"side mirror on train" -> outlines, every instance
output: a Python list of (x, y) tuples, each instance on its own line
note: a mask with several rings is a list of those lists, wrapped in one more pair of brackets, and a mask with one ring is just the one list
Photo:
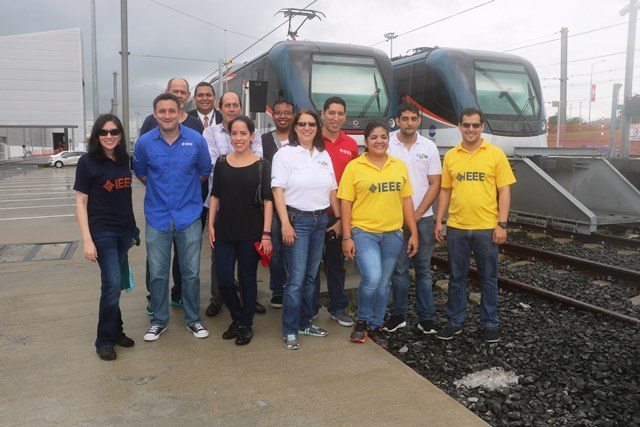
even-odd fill
[(267, 97), (268, 81), (249, 81), (249, 100), (250, 112), (255, 113), (262, 113), (266, 112), (267, 101)]

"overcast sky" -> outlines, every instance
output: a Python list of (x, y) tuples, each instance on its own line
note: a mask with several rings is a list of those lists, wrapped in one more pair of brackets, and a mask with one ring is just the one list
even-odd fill
[[(590, 74), (593, 66), (593, 81), (597, 86), (597, 99), (592, 105), (591, 119), (610, 116), (612, 85), (624, 82), (625, 55), (617, 53), (626, 51), (628, 15), (621, 17), (618, 10), (630, 2), (623, 0), (495, 0), (473, 10), (397, 38), (393, 44), (394, 56), (416, 46), (441, 46), (497, 51), (503, 51), (559, 38), (561, 26), (569, 28), (568, 101), (567, 115), (587, 118)], [(282, 14), (274, 16), (281, 8), (307, 6), (312, 0), (235, 1), (191, 0), (128, 0), (130, 97), (132, 125), (138, 112), (141, 120), (150, 112), (152, 99), (163, 90), (170, 76), (185, 76), (193, 85), (216, 69), (218, 58), (233, 57), (284, 21)], [(317, 0), (310, 8), (323, 12), (327, 18), (307, 22), (299, 32), (300, 39), (370, 45), (384, 40), (384, 32), (400, 34), (481, 4), (489, 0), (407, 0), (399, 1), (365, 0)], [(0, 0), (0, 36), (78, 27), (82, 29), (85, 69), (87, 119), (92, 117), (90, 0)], [(100, 112), (108, 112), (112, 95), (112, 73), (120, 70), (120, 0), (96, 0), (98, 67)], [(556, 113), (550, 102), (559, 99), (560, 40), (510, 51), (531, 61), (537, 69), (541, 80), (548, 116)], [(250, 60), (286, 37), (286, 24), (240, 57), (235, 62)], [(389, 53), (389, 42), (383, 42), (375, 46)], [(639, 91), (640, 78), (634, 79), (634, 93)], [(607, 26), (613, 27), (582, 35), (578, 34)], [(181, 59), (154, 58), (145, 55), (185, 58)], [(635, 65), (636, 76), (640, 76), (640, 62)]]

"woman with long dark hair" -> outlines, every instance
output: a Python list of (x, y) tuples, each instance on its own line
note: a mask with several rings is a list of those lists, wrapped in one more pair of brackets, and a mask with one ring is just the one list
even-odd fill
[(386, 337), (381, 328), (389, 297), (391, 278), (404, 243), (403, 222), (410, 232), (406, 248), (409, 257), (413, 257), (418, 249), (418, 237), (412, 199), (413, 190), (409, 178), (407, 166), (402, 161), (387, 154), (389, 135), (386, 126), (382, 123), (371, 122), (366, 126), (364, 132), (366, 152), (348, 164), (342, 177), (338, 194), (340, 199), (343, 217), (342, 249), (346, 258), (355, 259), (361, 274), (361, 279), (358, 289), (358, 319), (350, 337), (350, 342), (363, 343), (367, 336), (383, 348), (389, 347)]
[(124, 129), (119, 119), (112, 114), (103, 114), (96, 119), (88, 142), (88, 153), (82, 156), (78, 162), (74, 187), (76, 191), (76, 214), (82, 236), (84, 256), (87, 260), (98, 263), (101, 274), (101, 291), (97, 337), (95, 344), (99, 357), (104, 360), (113, 360), (117, 358), (114, 346), (131, 347), (135, 342), (124, 334), (119, 302), (121, 287), (121, 270), (132, 242), (132, 235), (135, 225), (132, 205), (131, 176)]
[[(268, 255), (272, 251), (271, 238), (271, 228), (273, 209), (270, 181), (271, 170), (269, 161), (261, 158), (251, 151), (255, 128), (253, 121), (245, 116), (238, 116), (229, 122), (228, 127), (234, 150), (227, 155), (218, 157), (214, 171), (209, 210), (209, 224), (208, 228), (211, 247), (215, 249), (214, 254), (220, 293), (232, 317), (232, 322), (227, 331), (223, 332), (223, 339), (235, 339), (235, 345), (247, 345), (253, 337), (253, 317), (256, 309), (257, 293), (257, 268), (259, 257), (256, 248)], [(234, 288), (234, 271), (237, 260), (239, 281), (241, 288), (241, 300)]]
[(332, 228), (337, 234), (340, 229), (340, 209), (336, 196), (337, 184), (330, 156), (326, 151), (320, 129), (320, 120), (316, 112), (304, 108), (295, 115), (289, 137), (289, 145), (280, 149), (274, 156), (271, 183), (277, 212), (282, 225), (281, 229), (288, 275), (285, 286), (282, 313), (282, 330), (285, 348), (292, 350), (299, 349), (298, 334), (320, 337), (327, 336), (327, 331), (312, 323), (315, 282), (322, 254), (327, 223), (327, 212), (330, 204), (338, 220)]

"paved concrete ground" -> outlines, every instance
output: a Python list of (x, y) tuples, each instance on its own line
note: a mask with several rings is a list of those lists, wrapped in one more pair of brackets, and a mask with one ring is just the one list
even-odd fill
[[(198, 341), (184, 327), (181, 310), (172, 308), (169, 329), (156, 343), (145, 343), (141, 338), (150, 321), (144, 311), (144, 247), (132, 249), (130, 258), (137, 284), (132, 294), (122, 294), (121, 302), (125, 331), (136, 340), (136, 347), (118, 350), (118, 360), (111, 362), (100, 361), (93, 348), (97, 318), (99, 281), (97, 265), (84, 261), (80, 245), (70, 260), (0, 263), (0, 421), (7, 425), (39, 425), (53, 423), (67, 425), (135, 424), (176, 425), (484, 425), (479, 418), (375, 344), (354, 345), (347, 341), (349, 329), (338, 326), (323, 310), (318, 323), (330, 331), (327, 338), (302, 337), (302, 350), (289, 352), (281, 345), (280, 312), (269, 308), (267, 314), (255, 316), (255, 339), (245, 348), (220, 339), (230, 320), (227, 311), (212, 319), (203, 316), (212, 336)], [(59, 170), (28, 168), (13, 170), (11, 165), (0, 166), (0, 246), (9, 243), (77, 241), (80, 237), (74, 216), (73, 167)], [(209, 250), (203, 244), (201, 306), (206, 308), (209, 283)], [(134, 188), (135, 211), (139, 224), (143, 223), (142, 202), (144, 190), (139, 185)], [(262, 281), (259, 285), (259, 299), (267, 306), (269, 297), (264, 268), (260, 267)]]

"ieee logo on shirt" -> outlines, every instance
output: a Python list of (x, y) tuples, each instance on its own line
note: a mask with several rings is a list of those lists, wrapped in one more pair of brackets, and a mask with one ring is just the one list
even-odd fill
[(184, 146), (193, 146), (193, 143), (191, 142), (182, 142), (181, 145)]
[(456, 175), (456, 179), (460, 182), (465, 181), (471, 181), (484, 182), (485, 180), (485, 173), (483, 172), (471, 171), (466, 171), (468, 172), (460, 173), (460, 172)]
[(111, 192), (114, 190), (118, 190), (128, 188), (132, 187), (131, 186), (131, 178), (126, 177), (128, 178), (118, 178), (113, 181), (109, 180), (105, 180), (107, 181), (103, 184), (103, 187), (106, 191)]
[(429, 156), (425, 153), (416, 153), (416, 158), (418, 161), (427, 162), (429, 161)]

